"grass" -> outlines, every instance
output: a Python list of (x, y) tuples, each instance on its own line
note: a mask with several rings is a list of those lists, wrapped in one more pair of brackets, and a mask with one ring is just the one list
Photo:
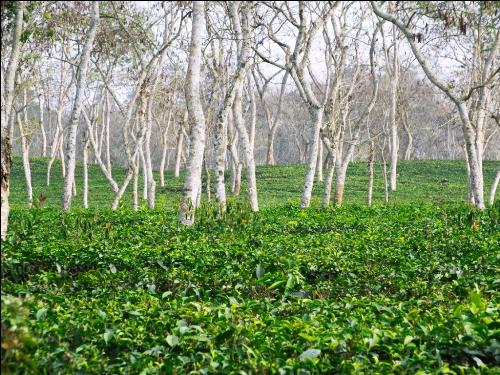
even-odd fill
[[(353, 163), (346, 186), (345, 208), (319, 209), (321, 186), (316, 187), (312, 209), (297, 208), (304, 170), (301, 166), (258, 167), (257, 171), (261, 212), (250, 214), (243, 197), (230, 200), (227, 214), (219, 218), (213, 206), (204, 204), (193, 227), (179, 227), (176, 216), (182, 182), (167, 174), (167, 188), (158, 188), (158, 209), (133, 212), (126, 207), (114, 212), (108, 209), (113, 193), (96, 167), (91, 167), (91, 210), (80, 209), (81, 191), (76, 198), (74, 210), (63, 214), (58, 210), (61, 191), (60, 169), (54, 165), (53, 186), (44, 187), (45, 159), (33, 159), (35, 193), (44, 192), (49, 198), (42, 209), (25, 210), (22, 169), (18, 158), (14, 162), (11, 224), (8, 239), (2, 243), (2, 371), (6, 373), (153, 374), (215, 373), (254, 374), (365, 373), (497, 373), (500, 360), (499, 328), (500, 204), (479, 213), (465, 204), (466, 184), (463, 161), (427, 161), (401, 162), (398, 191), (391, 194), (390, 205), (384, 205), (380, 170), (376, 170), (375, 207), (365, 207), (366, 164)], [(500, 162), (485, 162), (485, 176), (487, 189)]]
[[(441, 204), (466, 202), (466, 169), (464, 161), (399, 161), (398, 190), (390, 194), (390, 204), (432, 202)], [(287, 203), (299, 203), (305, 171), (303, 166), (292, 165), (290, 166), (258, 166), (256, 171), (260, 206), (270, 208)], [(31, 160), (34, 198), (43, 192), (47, 197), (44, 207), (60, 207), (63, 183), (60, 162), (55, 160), (52, 168), (51, 185), (46, 187), (47, 158), (34, 158)], [(345, 204), (364, 204), (366, 200), (367, 178), (366, 163), (357, 162), (350, 165), (347, 176), (345, 198)], [(89, 168), (89, 204), (91, 208), (106, 208), (111, 206), (113, 191), (97, 165), (91, 164)], [(174, 179), (172, 171), (166, 171), (166, 187), (159, 187), (159, 174), (155, 171), (155, 178), (157, 182), (157, 208), (167, 208), (178, 207), (182, 191), (183, 177)], [(12, 172), (11, 206), (15, 208), (26, 207), (25, 181), (21, 158), (15, 157)], [(381, 165), (376, 165), (373, 200), (375, 204), (383, 204), (384, 196), (383, 178)], [(500, 161), (484, 161), (485, 191), (487, 194), (495, 174), (500, 166)], [(83, 176), (81, 164), (76, 166), (77, 195), (72, 203), (75, 208), (82, 207), (82, 183)], [(319, 206), (321, 202), (323, 183), (315, 183), (312, 206)], [(125, 176), (125, 170), (121, 168), (113, 168), (114, 179), (121, 183)], [(130, 185), (124, 199), (124, 207), (131, 207)], [(243, 178), (241, 201), (245, 198), (246, 184)], [(142, 198), (142, 172), (139, 182)]]

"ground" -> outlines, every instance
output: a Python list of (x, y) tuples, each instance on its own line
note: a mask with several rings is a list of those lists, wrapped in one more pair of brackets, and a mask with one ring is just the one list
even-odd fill
[[(182, 183), (168, 174), (166, 188), (158, 188), (158, 209), (131, 212), (128, 195), (116, 213), (109, 210), (113, 192), (95, 165), (91, 167), (90, 210), (81, 210), (81, 169), (77, 170), (78, 193), (73, 210), (65, 215), (58, 210), (62, 188), (59, 164), (54, 166), (53, 185), (44, 187), (46, 159), (33, 159), (34, 193), (48, 196), (41, 208), (26, 210), (22, 163), (16, 158), (13, 170), (11, 227), (7, 240), (2, 243), (2, 371), (14, 373), (128, 373), (132, 374), (235, 373), (259, 374), (358, 373), (497, 373), (500, 360), (499, 326), (500, 204), (480, 213), (466, 205), (465, 164), (461, 161), (422, 161), (400, 162), (398, 192), (391, 193), (390, 204), (383, 204), (383, 181), (377, 168), (373, 208), (366, 207), (366, 163), (353, 163), (348, 175), (344, 208), (320, 209), (321, 184), (317, 184), (312, 208), (304, 210), (298, 207), (304, 166), (259, 167), (257, 171), (261, 213), (250, 214), (244, 201), (245, 185), (240, 199), (230, 199), (228, 213), (219, 218), (212, 205), (204, 204), (198, 215), (197, 224), (189, 229), (178, 226), (176, 215)], [(500, 162), (485, 162), (486, 189), (491, 182)]]

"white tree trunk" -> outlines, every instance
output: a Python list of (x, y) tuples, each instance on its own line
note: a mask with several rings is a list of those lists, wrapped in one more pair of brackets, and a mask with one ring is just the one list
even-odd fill
[(309, 159), (307, 167), (307, 171), (304, 184), (304, 189), (301, 201), (301, 207), (306, 208), (310, 206), (315, 174), (318, 155), (318, 151), (320, 139), (319, 138), (320, 130), (322, 125), (324, 108), (322, 106), (317, 108), (311, 109), (312, 115), (313, 113), (314, 127), (313, 125), (312, 144), (311, 149), (309, 155)]
[(323, 201), (322, 203), (323, 207), (328, 207), (330, 203), (331, 197), (331, 191), (332, 183), (336, 165), (336, 154), (334, 150), (334, 152), (330, 152), (328, 155), (329, 160), (327, 172), (323, 197)]
[(397, 94), (399, 82), (399, 60), (398, 56), (399, 52), (399, 44), (396, 28), (393, 24), (393, 29), (394, 45), (391, 84), (390, 111), (389, 116), (391, 136), (391, 164), (390, 185), (391, 191), (396, 191), (397, 185), (397, 168), (399, 145), (398, 131), (396, 119), (397, 103)]
[(338, 165), (336, 176), (335, 191), (334, 195), (335, 205), (338, 207), (342, 206), (345, 188), (345, 183), (348, 164), (347, 160), (345, 160), (344, 163), (340, 163), (336, 164)]
[(150, 143), (152, 128), (152, 100), (148, 101), (146, 120), (148, 129), (147, 130), (145, 138), (145, 165), (147, 169), (146, 179), (147, 185), (147, 190), (148, 208), (154, 209), (155, 205), (156, 193), (156, 183), (154, 179), (152, 162), (151, 157), (151, 148)]
[(67, 140), (65, 162), (67, 171), (64, 183), (64, 190), (61, 203), (63, 211), (67, 211), (71, 208), (72, 190), (74, 182), (76, 149), (76, 139), (83, 99), (85, 86), (87, 81), (87, 73), (90, 56), (99, 20), (99, 2), (95, 1), (92, 4), (92, 19), (85, 43), (81, 55), (79, 64), (75, 98), (73, 106), (70, 124)]
[(383, 166), (384, 184), (384, 199), (385, 203), (388, 203), (389, 199), (389, 185), (387, 169), (387, 164), (385, 158), (383, 158)]
[(0, 233), (3, 241), (6, 237), (8, 226), (8, 218), (10, 209), (9, 202), (9, 188), (12, 159), (12, 140), (10, 136), (11, 130), (12, 106), (14, 97), (15, 81), (16, 73), (18, 69), (21, 47), (20, 39), (23, 28), (23, 18), (25, 6), (25, 2), (20, 0), (17, 4), (15, 23), (13, 30), (12, 46), (11, 53), (5, 76), (5, 81), (2, 73), (1, 98), (1, 124), (2, 128), (1, 135), (1, 168), (0, 173), (1, 212), (0, 221), (1, 229)]
[[(41, 92), (38, 97), (39, 109), (39, 124), (41, 132), (42, 140), (42, 146), (41, 155), (42, 157), (46, 157), (47, 144), (47, 140), (44, 121), (44, 100), (43, 95)], [(50, 117), (50, 112), (49, 115)]]
[(110, 106), (109, 95), (107, 91), (106, 92), (106, 97), (105, 104), (106, 108), (105, 137), (105, 148), (106, 166), (109, 173), (112, 173), (111, 157), (110, 150), (110, 129), (111, 111)]
[(160, 186), (163, 187), (165, 186), (165, 177), (166, 159), (168, 148), (168, 132), (170, 127), (172, 111), (169, 111), (167, 119), (166, 129), (163, 131), (162, 136), (162, 155), (160, 165)]
[(88, 161), (89, 141), (89, 137), (88, 130), (87, 130), (84, 136), (83, 153), (83, 206), (84, 208), (88, 208)]
[[(17, 121), (21, 137), (22, 153), (23, 166), (26, 184), (27, 192), (28, 208), (32, 207), (33, 194), (32, 185), (31, 171), (29, 158), (30, 144), (28, 129), (27, 130), (28, 125), (27, 121), (26, 110), (25, 111), (25, 118), (24, 125), (19, 112), (17, 115)], [(25, 92), (25, 104), (26, 102), (26, 90)]]
[(216, 160), (215, 171), (215, 193), (218, 206), (220, 212), (224, 212), (226, 209), (226, 200), (225, 177), (224, 175), (225, 171), (227, 148), (227, 116), (232, 104), (225, 100), (224, 107), (219, 113), (216, 124), (215, 137), (215, 156)]
[(374, 175), (374, 170), (375, 150), (375, 146), (374, 141), (371, 141), (370, 148), (370, 150), (368, 162), (368, 188), (367, 201), (367, 205), (370, 206), (372, 205), (373, 185)]
[(240, 88), (236, 94), (233, 106), (233, 114), (234, 122), (239, 134), (239, 138), (242, 145), (246, 163), (247, 173), (248, 193), (248, 197), (251, 209), (254, 213), (259, 210), (255, 170), (255, 163), (251, 141), (247, 132), (244, 119), (242, 113), (242, 108), (241, 101), (242, 101)]
[[(99, 155), (97, 155), (97, 162), (103, 173), (108, 181), (111, 185), (115, 194), (119, 189), (119, 188), (116, 182), (112, 176), (111, 170), (107, 168)], [(82, 111), (87, 127), (87, 135), (95, 155), (97, 148), (96, 142), (93, 136), (92, 128), (92, 124), (90, 120), (85, 111)]]
[(132, 207), (134, 211), (137, 211), (139, 206), (138, 199), (138, 185), (139, 165), (139, 160), (136, 160), (140, 157), (137, 154), (136, 158), (135, 163), (133, 167), (133, 181), (132, 202)]
[(318, 146), (318, 154), (316, 168), (316, 178), (318, 182), (323, 182), (323, 144), (321, 140), (320, 139)]
[(200, 96), (200, 72), (202, 55), (201, 51), (203, 35), (205, 31), (204, 1), (193, 1), (191, 41), (189, 51), (189, 63), (186, 78), (185, 93), (190, 129), (190, 150), (187, 168), (187, 174), (184, 186), (182, 201), (179, 213), (179, 220), (182, 225), (193, 225), (195, 217), (195, 208), (198, 196), (201, 190), (201, 176), (205, 144), (205, 119)]
[(205, 154), (204, 161), (204, 169), (206, 180), (206, 188), (207, 202), (210, 202), (211, 200), (211, 179), (210, 170), (206, 156)]
[[(179, 177), (180, 171), (181, 160), (183, 148), (184, 135), (183, 128), (183, 124), (181, 124), (178, 131), (176, 150), (176, 156), (174, 170), (174, 177), (177, 178)], [(187, 123), (187, 119), (188, 113), (186, 110), (184, 118), (184, 123)]]
[(160, 186), (163, 187), (165, 186), (165, 177), (166, 159), (168, 147), (168, 143), (166, 135), (162, 135), (162, 154), (160, 164), (160, 171), (159, 169), (160, 175)]
[(494, 180), (492, 184), (489, 196), (489, 201), (490, 205), (493, 205), (495, 198), (496, 191), (500, 181), (500, 170), (498, 170)]
[(269, 165), (275, 165), (275, 158), (274, 153), (275, 155), (274, 148), (274, 141), (277, 127), (273, 125), (273, 127), (268, 133), (267, 145), (266, 164)]
[[(148, 197), (148, 189), (147, 185), (148, 181), (148, 170), (145, 157), (144, 145), (144, 143), (140, 149), (140, 153), (139, 154), (140, 156), (143, 175), (142, 181), (143, 185), (142, 199), (147, 201)], [(147, 130), (146, 132), (146, 137), (147, 135)]]

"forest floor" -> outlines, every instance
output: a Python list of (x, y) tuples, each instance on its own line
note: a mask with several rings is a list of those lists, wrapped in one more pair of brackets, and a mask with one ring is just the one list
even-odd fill
[[(157, 210), (130, 211), (130, 195), (126, 195), (122, 207), (113, 213), (109, 208), (114, 193), (96, 165), (90, 167), (90, 210), (81, 209), (81, 166), (77, 168), (77, 194), (73, 210), (63, 215), (59, 209), (62, 186), (60, 164), (54, 163), (51, 187), (45, 187), (46, 159), (32, 159), (35, 198), (43, 192), (47, 197), (41, 208), (26, 209), (24, 178), (21, 160), (15, 157), (11, 187), (11, 217), (8, 237), (2, 244), (2, 373), (154, 374), (215, 373), (256, 374), (369, 373), (497, 373), (500, 360), (500, 278), (500, 202), (480, 213), (466, 204), (466, 174), (464, 161), (412, 161), (400, 163), (398, 191), (390, 194), (390, 204), (383, 204), (383, 180), (379, 164), (375, 172), (374, 207), (366, 207), (366, 163), (353, 163), (346, 182), (345, 207), (320, 209), (322, 183), (316, 184), (312, 209), (298, 208), (304, 170), (303, 166), (257, 167), (260, 213), (249, 214), (243, 185), (241, 197), (229, 200), (228, 213), (219, 218), (213, 205), (204, 203), (192, 228), (178, 226), (177, 213), (183, 182), (167, 172), (166, 187), (157, 187)], [(487, 192), (500, 162), (484, 163)], [(115, 167), (116, 178), (121, 181), (124, 171)]]

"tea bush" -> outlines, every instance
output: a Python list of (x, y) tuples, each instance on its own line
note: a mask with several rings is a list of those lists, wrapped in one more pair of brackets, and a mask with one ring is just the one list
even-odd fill
[[(263, 210), (252, 215), (242, 200), (231, 200), (227, 214), (219, 218), (213, 205), (204, 203), (194, 227), (186, 228), (178, 226), (174, 203), (152, 210), (133, 212), (126, 207), (114, 212), (104, 208), (77, 209), (64, 213), (51, 206), (28, 210), (14, 204), (8, 238), (2, 244), (2, 371), (6, 373), (147, 374), (223, 373), (246, 374), (384, 373), (497, 373), (500, 360), (499, 325), (500, 203), (480, 213), (462, 203), (438, 202), (422, 202), (418, 196), (412, 201), (410, 193), (395, 204), (368, 207), (354, 202), (363, 200), (361, 192), (343, 208), (300, 209), (295, 202), (275, 204), (271, 197)], [(266, 167), (258, 171), (272, 176), (273, 169)], [(431, 183), (429, 175), (415, 187)], [(265, 201), (269, 190), (262, 189), (261, 199)], [(277, 167), (277, 175), (289, 168), (298, 167)]]

